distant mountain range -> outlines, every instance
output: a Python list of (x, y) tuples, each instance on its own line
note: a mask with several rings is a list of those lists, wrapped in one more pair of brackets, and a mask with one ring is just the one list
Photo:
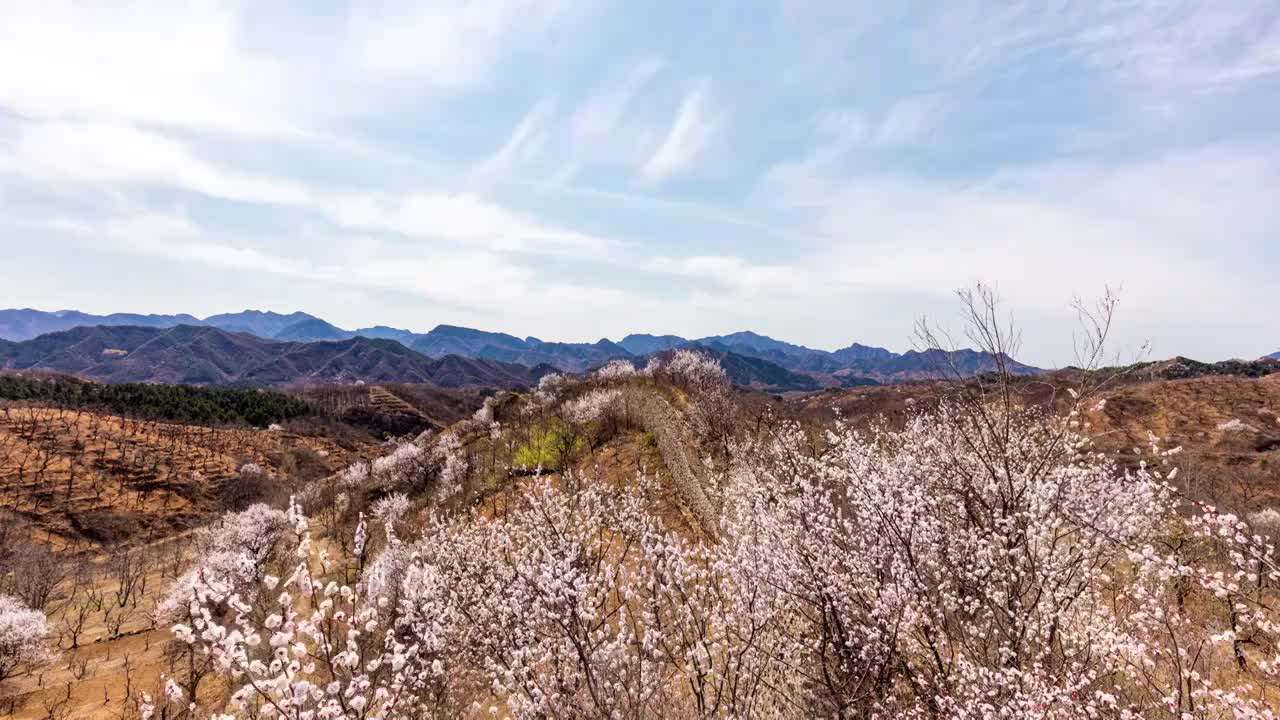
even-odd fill
[(302, 342), (266, 340), (247, 333), (231, 332), (214, 327), (182, 325), (169, 328), (130, 326), (86, 326), (47, 334), (21, 342), (0, 342), (0, 367), (8, 369), (45, 369), (72, 373), (103, 382), (145, 382), (214, 385), (265, 386), (317, 382), (391, 382), (428, 383), (443, 387), (485, 386), (527, 388), (555, 369), (545, 364), (535, 367), (453, 355), (433, 360), (393, 341), (360, 337), (333, 341)]
[(1280, 352), (1276, 352), (1271, 354), (1264, 357), (1264, 359), (1271, 359), (1280, 360)]
[[(47, 312), (30, 309), (0, 310), (0, 338), (21, 342), (80, 327), (129, 327), (120, 337), (133, 337), (142, 330), (185, 327), (186, 334), (201, 328), (249, 335), (259, 341), (276, 341), (298, 345), (318, 344), (326, 350), (310, 350), (320, 355), (337, 347), (375, 348), (382, 365), (374, 374), (383, 382), (392, 371), (407, 373), (397, 381), (412, 382), (423, 373), (400, 356), (393, 360), (388, 342), (427, 358), (481, 360), (533, 369), (542, 366), (570, 372), (583, 372), (616, 358), (637, 359), (683, 347), (699, 347), (718, 356), (736, 384), (776, 390), (804, 390), (935, 377), (954, 368), (967, 375), (990, 371), (997, 365), (992, 357), (969, 349), (947, 354), (940, 350), (900, 353), (855, 343), (832, 352), (804, 347), (748, 331), (694, 339), (671, 335), (631, 334), (616, 342), (604, 338), (594, 343), (562, 343), (443, 324), (424, 334), (380, 325), (348, 331), (307, 313), (283, 314), (253, 310), (212, 316), (115, 314), (98, 316), (76, 311)], [(192, 371), (194, 377), (208, 379), (185, 382), (275, 384), (290, 376), (289, 367), (255, 366), (248, 376), (244, 367), (224, 368), (211, 358), (212, 370), (204, 366)], [(331, 380), (354, 372), (354, 368), (344, 364), (339, 368), (310, 368)], [(1014, 372), (1032, 374), (1038, 369), (1009, 360)], [(112, 359), (111, 368), (98, 368), (94, 372), (121, 373), (119, 363)], [(458, 369), (460, 376), (486, 377), (486, 372)], [(0, 352), (21, 354), (29, 362), (28, 350), (6, 350), (0, 344)], [(111, 347), (131, 354), (136, 351), (123, 347)], [(302, 352), (296, 347), (286, 353)]]

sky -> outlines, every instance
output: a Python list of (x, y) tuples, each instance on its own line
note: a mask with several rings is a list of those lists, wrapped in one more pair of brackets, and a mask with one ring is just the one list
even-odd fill
[(644, 332), (702, 336), (746, 329), (832, 350), (856, 342), (906, 350), (921, 315), (951, 328), (956, 321), (955, 288), (992, 283), (1023, 333), (1021, 359), (1049, 367), (1073, 362), (1074, 299), (1120, 292), (1112, 352), (1218, 360), (1280, 351), (1280, 7), (1274, 0), (1029, 2), (728, 1), (482, 0), (471, 2), (42, 2), (0, 4), (0, 307), (207, 314), (250, 308), (310, 312), (348, 329), (380, 323), (424, 332), (441, 322), (573, 342)]

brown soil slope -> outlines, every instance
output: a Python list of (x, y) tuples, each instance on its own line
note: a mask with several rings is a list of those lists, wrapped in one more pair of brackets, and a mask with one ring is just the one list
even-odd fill
[(328, 474), (348, 465), (359, 453), (359, 449), (346, 449), (325, 438), (305, 437), (278, 430), (226, 429), (143, 421), (93, 413), (20, 406), (0, 409), (0, 513), (19, 516), (62, 544), (96, 544), (157, 539), (201, 524), (224, 510), (218, 496), (246, 462), (256, 463), (277, 479), (309, 465), (313, 474)]
[(1124, 387), (1103, 395), (1104, 402), (1094, 404), (1087, 413), (1099, 446), (1132, 455), (1134, 448), (1150, 448), (1149, 433), (1155, 435), (1163, 448), (1182, 447), (1184, 452), (1176, 460), (1182, 471), (1177, 483), (1194, 499), (1217, 503), (1236, 510), (1247, 511), (1280, 504), (1280, 374), (1262, 378), (1214, 377), (1150, 382)]

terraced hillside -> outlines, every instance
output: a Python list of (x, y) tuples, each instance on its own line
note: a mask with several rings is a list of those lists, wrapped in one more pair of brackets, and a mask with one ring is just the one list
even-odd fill
[(96, 545), (158, 538), (196, 526), (223, 510), (223, 500), (247, 463), (259, 465), (271, 479), (281, 480), (291, 472), (327, 473), (344, 466), (360, 455), (361, 449), (341, 446), (330, 439), (303, 436), (281, 430), (218, 428), (146, 421), (80, 411), (18, 405), (0, 408), (0, 513), (21, 518), (59, 543)]

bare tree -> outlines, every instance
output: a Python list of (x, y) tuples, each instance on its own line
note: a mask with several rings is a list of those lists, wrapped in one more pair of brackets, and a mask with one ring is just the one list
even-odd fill
[(108, 570), (116, 586), (114, 594), (116, 604), (121, 608), (131, 604), (136, 607), (138, 595), (145, 590), (145, 580), (149, 565), (149, 557), (145, 548), (130, 550), (122, 546), (117, 546), (111, 551), (108, 563)]
[(43, 610), (48, 604), (59, 586), (68, 575), (69, 567), (65, 560), (46, 546), (33, 543), (26, 543), (17, 547), (11, 556), (9, 563), (11, 571), (10, 592), (24, 601), (28, 606)]

